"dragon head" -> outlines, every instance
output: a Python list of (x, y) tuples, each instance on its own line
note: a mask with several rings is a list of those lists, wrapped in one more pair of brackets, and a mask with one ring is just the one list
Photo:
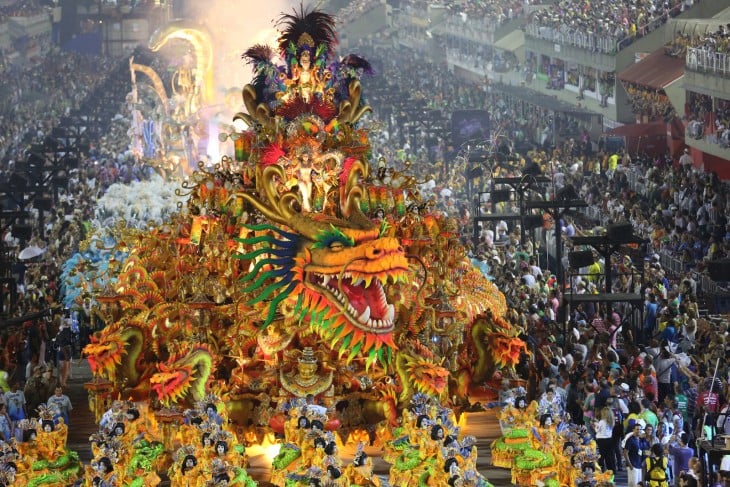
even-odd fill
[[(359, 211), (359, 194), (358, 175), (367, 173), (360, 161), (345, 163), (347, 176), (342, 176), (341, 217), (320, 213), (307, 213), (296, 210), (299, 197), (291, 192), (279, 196), (272, 184), (263, 184), (260, 193), (268, 194), (268, 204), (248, 194), (241, 195), (276, 224), (248, 225), (249, 236), (238, 240), (246, 248), (241, 257), (252, 261), (250, 272), (243, 280), (253, 282), (242, 291), (256, 295), (249, 305), (265, 302), (268, 307), (264, 327), (273, 322), (279, 305), (293, 317), (308, 323), (317, 334), (349, 362), (359, 354), (365, 354), (367, 367), (377, 360), (385, 363), (394, 344), (395, 306), (388, 302), (384, 285), (410, 279), (410, 271), (404, 251), (397, 239), (386, 236), (387, 226), (377, 227)], [(261, 180), (266, 181), (282, 180), (285, 174), (280, 166), (273, 164), (263, 169)]]
[(160, 402), (166, 406), (187, 400), (192, 403), (202, 400), (205, 396), (205, 388), (214, 366), (213, 354), (208, 346), (201, 344), (196, 344), (184, 348), (174, 355), (165, 363), (158, 363), (157, 367), (158, 371), (150, 379), (151, 388), (155, 391)]
[(406, 369), (411, 379), (412, 384), (416, 391), (425, 394), (435, 396), (440, 396), (446, 389), (448, 383), (449, 371), (441, 365), (429, 358), (421, 357), (409, 357), (406, 363)]
[(396, 367), (403, 386), (400, 397), (400, 401), (408, 401), (413, 393), (421, 393), (432, 396), (440, 396), (445, 393), (448, 385), (449, 371), (443, 367), (431, 350), (414, 340), (410, 340), (405, 343), (405, 349), (399, 352), (396, 359)]
[(488, 341), (496, 365), (501, 368), (504, 367), (513, 368), (518, 364), (523, 353), (528, 351), (526, 343), (521, 339), (517, 337), (507, 335), (503, 333), (495, 332), (489, 336)]
[(116, 370), (122, 363), (123, 358), (126, 354), (126, 343), (120, 334), (116, 333), (110, 332), (105, 329), (99, 336), (92, 336), (89, 344), (85, 346), (83, 352), (86, 356), (94, 376), (106, 378), (112, 382), (116, 381)]

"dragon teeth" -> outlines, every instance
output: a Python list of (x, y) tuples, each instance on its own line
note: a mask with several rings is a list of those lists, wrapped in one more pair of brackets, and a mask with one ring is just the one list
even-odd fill
[(329, 275), (323, 275), (322, 278), (322, 286), (327, 286), (330, 280), (331, 280), (331, 276)]
[(392, 323), (395, 317), (395, 308), (394, 304), (389, 304), (386, 309), (386, 312), (384, 316), (383, 321), (388, 323)]
[(358, 317), (358, 321), (363, 324), (367, 325), (370, 319), (370, 317), (371, 311), (370, 306), (367, 306), (360, 316)]
[(358, 277), (357, 279), (353, 280), (351, 284), (354, 286), (358, 286), (362, 284), (364, 280), (363, 279), (362, 277)]

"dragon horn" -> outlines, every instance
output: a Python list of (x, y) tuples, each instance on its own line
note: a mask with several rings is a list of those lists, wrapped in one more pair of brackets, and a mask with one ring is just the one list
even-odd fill
[(340, 199), (341, 211), (346, 218), (355, 218), (361, 216), (360, 203), (363, 196), (362, 187), (360, 183), (361, 178), (363, 179), (367, 178), (368, 172), (368, 167), (361, 160), (356, 160), (352, 165), (348, 174), (346, 183), (340, 195)]
[(357, 80), (352, 80), (349, 85), (349, 99), (340, 103), (339, 108), (339, 112), (337, 118), (340, 124), (355, 124), (366, 112), (371, 110), (369, 106), (360, 106), (361, 94), (361, 83)]
[(228, 199), (239, 197), (249, 203), (266, 217), (275, 222), (284, 225), (288, 225), (290, 220), (297, 212), (294, 208), (294, 203), (302, 204), (298, 196), (291, 192), (286, 193), (280, 196), (276, 187), (276, 179), (285, 180), (286, 176), (284, 169), (278, 165), (271, 165), (264, 168), (262, 172), (259, 190), (267, 198), (265, 202), (246, 192), (237, 192), (232, 194)]
[(203, 105), (207, 104), (213, 97), (213, 51), (212, 40), (210, 34), (199, 26), (187, 21), (177, 20), (169, 23), (154, 32), (151, 37), (148, 46), (154, 52), (158, 51), (172, 39), (180, 39), (189, 42), (193, 46), (196, 60), (197, 76), (202, 85)]
[(130, 60), (130, 69), (144, 74), (149, 77), (152, 82), (154, 89), (160, 100), (161, 105), (164, 109), (166, 115), (169, 115), (169, 104), (167, 94), (162, 81), (158, 74), (149, 66), (138, 64), (133, 62), (134, 58), (133, 56)]
[(274, 120), (271, 116), (270, 110), (265, 103), (258, 103), (256, 91), (252, 85), (248, 84), (242, 89), (242, 96), (244, 104), (251, 117), (265, 128), (269, 128), (273, 127)]
[(233, 119), (234, 123), (237, 120), (242, 120), (249, 127), (254, 127), (257, 123), (255, 119), (250, 115), (246, 113), (240, 112), (239, 112), (234, 115)]

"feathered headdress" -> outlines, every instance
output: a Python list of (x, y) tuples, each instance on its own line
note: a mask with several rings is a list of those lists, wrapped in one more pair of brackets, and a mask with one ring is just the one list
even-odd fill
[(311, 421), (317, 420), (323, 423), (323, 424), (327, 422), (328, 418), (326, 414), (322, 413), (320, 409), (314, 408), (307, 408), (305, 415)]
[(189, 455), (196, 456), (196, 447), (192, 445), (188, 445), (180, 448), (174, 453), (173, 457), (174, 463), (178, 463), (182, 462), (185, 457)]
[(29, 419), (23, 419), (19, 421), (16, 425), (16, 427), (22, 430), (25, 430), (38, 429), (38, 422), (36, 418), (33, 418)]
[(317, 57), (323, 54), (332, 56), (337, 40), (334, 17), (324, 12), (305, 9), (301, 3), (299, 9), (294, 9), (293, 14), (282, 14), (275, 25), (280, 29), (279, 48), (282, 58), (288, 59), (305, 49), (310, 50)]
[(274, 58), (275, 54), (272, 48), (266, 45), (261, 44), (257, 44), (245, 51), (242, 55), (242, 59), (253, 68), (255, 74), (251, 84), (254, 88), (257, 96), (257, 100), (268, 103), (273, 102), (275, 97), (271, 90), (284, 89), (280, 84), (279, 76), (280, 72), (279, 68), (274, 64)]
[(112, 463), (116, 464), (123, 455), (125, 448), (124, 444), (120, 440), (116, 438), (108, 438), (103, 445), (99, 445), (102, 458), (107, 456)]
[(215, 443), (219, 441), (221, 441), (230, 442), (232, 438), (232, 434), (225, 430), (219, 429), (217, 430), (211, 434), (211, 440)]
[(210, 468), (213, 476), (218, 476), (228, 472), (230, 468), (228, 464), (221, 459), (217, 458), (212, 460)]

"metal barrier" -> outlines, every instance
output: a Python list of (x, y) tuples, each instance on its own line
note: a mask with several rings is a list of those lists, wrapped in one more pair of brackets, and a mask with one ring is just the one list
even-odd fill
[(641, 180), (643, 173), (638, 172), (637, 168), (629, 168), (626, 172), (627, 178), (631, 191), (642, 196), (646, 196), (646, 187), (645, 183)]
[(727, 53), (720, 53), (711, 51), (705, 48), (687, 48), (685, 64), (686, 69), (693, 71), (711, 72), (723, 76), (730, 76), (730, 55)]
[(527, 24), (525, 27), (525, 33), (530, 36), (546, 40), (563, 45), (571, 45), (579, 48), (606, 53), (616, 53), (619, 40), (613, 36), (600, 36), (590, 32), (578, 31), (568, 31), (564, 32), (554, 28), (535, 24)]
[(563, 45), (570, 45), (580, 48), (608, 54), (615, 54), (628, 46), (638, 39), (657, 29), (666, 23), (669, 17), (674, 17), (681, 12), (682, 4), (677, 4), (669, 11), (667, 16), (661, 16), (637, 28), (637, 34), (620, 37), (613, 35), (598, 35), (592, 32), (583, 30), (569, 30), (566, 24), (557, 27), (542, 26), (538, 24), (526, 24), (525, 29), (525, 34)]

